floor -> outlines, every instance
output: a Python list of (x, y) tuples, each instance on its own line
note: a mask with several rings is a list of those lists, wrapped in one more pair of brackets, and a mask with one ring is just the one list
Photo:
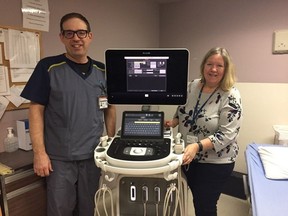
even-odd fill
[(222, 194), (220, 198), (218, 210), (219, 210), (218, 215), (221, 216), (232, 216), (230, 215), (237, 216), (249, 216), (251, 215), (250, 211), (250, 206), (246, 200), (239, 199), (237, 198)]
[[(250, 206), (246, 200), (241, 199), (223, 194), (222, 193), (218, 202), (218, 216), (232, 216), (230, 215), (237, 216), (251, 216), (250, 211)], [(195, 216), (194, 212), (194, 208), (192, 207), (193, 208), (189, 209), (188, 216)], [(192, 199), (191, 194), (190, 195), (188, 198), (188, 203)]]

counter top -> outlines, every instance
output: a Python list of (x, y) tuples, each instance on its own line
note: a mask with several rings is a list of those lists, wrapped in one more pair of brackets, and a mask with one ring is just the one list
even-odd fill
[(20, 169), (28, 167), (32, 167), (33, 161), (33, 151), (26, 151), (19, 149), (17, 151), (13, 152), (6, 152), (0, 153), (0, 163), (5, 164), (5, 165), (10, 167), (15, 171), (17, 171), (19, 169)]

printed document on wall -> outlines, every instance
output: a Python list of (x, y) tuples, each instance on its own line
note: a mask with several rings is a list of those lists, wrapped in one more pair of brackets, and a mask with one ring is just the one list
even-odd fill
[(0, 43), (0, 64), (3, 64), (3, 56), (2, 49), (2, 45)]
[(8, 75), (8, 71), (7, 67), (3, 66), (0, 66), (0, 95), (10, 95), (9, 80)]
[(50, 14), (48, 6), (48, 0), (22, 0), (22, 10), (21, 8), (23, 15), (23, 27), (25, 28), (34, 29), (42, 31), (49, 31), (49, 16)]
[(2, 96), (0, 96), (0, 119), (1, 119), (9, 103), (9, 100)]
[(8, 42), (8, 29), (6, 29), (0, 28), (0, 42), (4, 43), (4, 51), (3, 55), (5, 60), (10, 60), (8, 59), (9, 55)]
[(9, 53), (10, 67), (13, 68), (34, 68), (39, 60), (40, 56), (39, 35), (32, 32), (31, 32), (9, 29), (8, 32), (9, 49)]
[(10, 93), (12, 94), (5, 96), (7, 100), (8, 99), (11, 103), (13, 103), (14, 106), (18, 107), (23, 103), (27, 103), (28, 101), (24, 98), (20, 96), (20, 95), (23, 90), (24, 86), (22, 85), (13, 85), (10, 89)]
[(11, 68), (10, 71), (11, 76), (11, 80), (13, 83), (16, 82), (28, 82), (28, 81), (30, 77), (33, 72), (34, 69), (32, 68)]

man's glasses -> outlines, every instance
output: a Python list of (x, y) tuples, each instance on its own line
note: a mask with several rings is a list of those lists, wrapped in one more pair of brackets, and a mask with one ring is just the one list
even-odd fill
[(65, 38), (70, 39), (72, 39), (76, 33), (77, 37), (78, 35), (78, 38), (83, 39), (87, 37), (88, 31), (86, 30), (79, 30), (75, 31), (71, 30), (62, 30), (62, 34)]

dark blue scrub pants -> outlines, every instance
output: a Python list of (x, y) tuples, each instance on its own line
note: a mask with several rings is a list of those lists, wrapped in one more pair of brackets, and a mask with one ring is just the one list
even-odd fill
[(52, 164), (53, 172), (46, 178), (47, 184), (47, 216), (93, 216), (95, 204), (94, 203), (94, 197), (99, 185), (100, 169), (96, 167), (93, 157), (89, 160), (75, 161), (70, 162), (66, 161), (51, 160)]
[(221, 193), (224, 186), (231, 174), (233, 170), (235, 163), (225, 164), (218, 164), (198, 163), (194, 161), (189, 165), (189, 169), (187, 171), (187, 166), (183, 166), (182, 169), (186, 176), (188, 185), (190, 188), (193, 196), (193, 200), (195, 211), (196, 216), (217, 216), (217, 203)]

